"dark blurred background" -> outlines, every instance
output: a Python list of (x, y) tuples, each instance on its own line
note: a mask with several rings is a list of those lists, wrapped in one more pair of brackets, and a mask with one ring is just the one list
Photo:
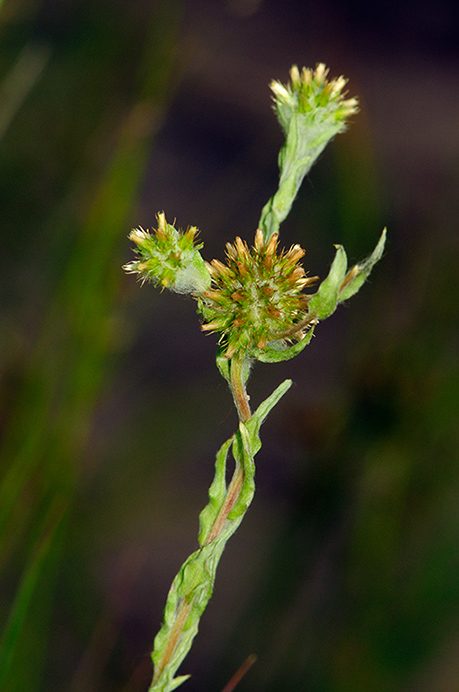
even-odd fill
[(364, 289), (317, 330), (312, 344), (294, 362), (255, 366), (249, 385), (254, 406), (288, 376), (295, 384), (263, 425), (254, 503), (221, 560), (215, 591), (192, 650), (180, 672), (193, 674), (183, 690), (219, 692), (250, 653), (259, 659), (237, 689), (270, 692), (456, 692), (459, 688), (459, 513), (457, 307), (458, 303), (459, 49), (456, 3), (443, 1), (380, 3), (284, 0), (4, 0), (0, 5), (0, 185), (1, 191), (0, 448), (0, 689), (4, 692), (145, 692), (150, 676), (149, 655), (172, 577), (196, 544), (198, 514), (206, 502), (215, 452), (238, 424), (229, 393), (214, 364), (215, 338), (201, 334), (193, 301), (140, 285), (120, 267), (133, 256), (126, 236), (132, 226), (152, 227), (160, 210), (179, 227), (199, 226), (206, 259), (224, 256), (224, 243), (239, 235), (251, 242), (262, 207), (275, 190), (281, 133), (272, 112), (268, 84), (273, 77), (286, 82), (291, 64), (314, 66), (319, 60), (349, 79), (349, 94), (360, 96), (361, 110), (349, 129), (329, 146), (306, 180), (281, 234), (282, 245), (300, 242), (306, 249), (305, 267), (323, 278), (334, 255), (333, 243), (343, 243), (352, 262), (371, 252), (385, 224), (390, 232), (387, 250)]

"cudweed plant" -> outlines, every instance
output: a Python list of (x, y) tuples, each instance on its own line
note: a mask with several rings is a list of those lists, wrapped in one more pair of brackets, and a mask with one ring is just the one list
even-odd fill
[[(208, 264), (201, 256), (202, 243), (196, 243), (198, 231), (194, 226), (183, 233), (167, 222), (164, 212), (157, 215), (157, 228), (150, 232), (137, 228), (128, 236), (135, 244), (136, 259), (123, 268), (156, 286), (195, 297), (204, 332), (218, 333), (217, 366), (230, 387), (239, 419), (239, 429), (222, 446), (216, 455), (215, 476), (209, 490), (209, 502), (200, 515), (199, 547), (183, 564), (173, 582), (166, 602), (163, 624), (155, 639), (152, 657), (155, 670), (149, 692), (171, 692), (190, 676), (175, 674), (192, 645), (203, 612), (212, 594), (217, 566), (227, 541), (240, 524), (254, 496), (255, 456), (261, 447), (260, 428), (268, 414), (290, 387), (293, 381), (286, 380), (252, 413), (246, 387), (251, 367), (255, 361), (276, 362), (290, 359), (299, 354), (311, 340), (317, 324), (332, 314), (339, 304), (356, 294), (384, 251), (385, 229), (372, 255), (348, 270), (345, 249), (339, 244), (328, 275), (319, 285), (317, 277), (308, 277), (300, 262), (306, 252), (297, 243), (287, 250), (279, 250), (279, 226), (288, 214), (304, 177), (330, 140), (345, 129), (347, 120), (358, 111), (357, 98), (346, 98), (344, 77), (328, 80), (328, 70), (319, 63), (314, 70), (293, 66), (286, 86), (276, 80), (271, 84), (275, 111), (285, 135), (285, 142), (279, 154), (280, 177), (278, 190), (263, 209), (252, 247), (239, 237), (227, 244), (225, 261), (214, 259)], [(232, 479), (226, 482), (226, 469), (230, 452), (234, 463)]]

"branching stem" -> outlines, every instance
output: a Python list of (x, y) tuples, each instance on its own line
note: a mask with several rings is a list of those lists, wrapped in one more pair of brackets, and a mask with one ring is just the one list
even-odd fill
[[(345, 249), (339, 244), (329, 273), (314, 295), (305, 296), (303, 289), (315, 280), (307, 277), (299, 261), (305, 252), (296, 244), (286, 252), (277, 253), (279, 225), (288, 215), (303, 179), (330, 139), (345, 129), (347, 119), (357, 111), (357, 99), (345, 99), (343, 76), (328, 81), (328, 70), (321, 62), (314, 70), (292, 66), (289, 84), (272, 83), (276, 112), (286, 139), (279, 158), (280, 174), (279, 189), (264, 207), (252, 249), (239, 237), (227, 245), (227, 265), (215, 259), (209, 264), (205, 263), (195, 242), (197, 229), (193, 227), (183, 234), (167, 222), (164, 213), (158, 215), (158, 228), (151, 234), (138, 227), (129, 236), (135, 242), (138, 258), (124, 268), (171, 290), (196, 297), (203, 322), (202, 331), (218, 332), (221, 346), (217, 355), (217, 366), (230, 387), (239, 419), (239, 430), (221, 446), (216, 456), (215, 475), (209, 490), (209, 502), (200, 514), (199, 548), (188, 557), (175, 577), (167, 599), (163, 624), (156, 637), (152, 657), (155, 670), (150, 692), (172, 692), (190, 676), (173, 677), (190, 648), (202, 614), (212, 594), (217, 566), (227, 541), (237, 529), (252, 500), (255, 489), (255, 456), (261, 447), (260, 427), (268, 414), (293, 383), (287, 379), (252, 413), (246, 388), (250, 365), (253, 361), (274, 362), (288, 360), (298, 354), (310, 341), (316, 324), (332, 314), (339, 304), (357, 292), (384, 251), (385, 231), (372, 254), (348, 272)], [(255, 658), (251, 656), (225, 687), (224, 692), (231, 692)], [(232, 477), (227, 485), (226, 468), (230, 451), (235, 463)], [(296, 341), (291, 347), (285, 342)]]

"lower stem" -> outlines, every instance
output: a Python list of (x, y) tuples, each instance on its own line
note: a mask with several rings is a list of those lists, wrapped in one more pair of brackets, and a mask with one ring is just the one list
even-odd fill
[(244, 477), (244, 469), (238, 464), (228, 487), (226, 496), (220, 511), (214, 523), (205, 544), (209, 545), (219, 534), (223, 527), (228, 515), (235, 504), (238, 498)]
[[(192, 600), (184, 599), (176, 613), (161, 660), (155, 666), (155, 671), (150, 692), (152, 692), (160, 682), (161, 676), (171, 660), (178, 644), (192, 606)], [(205, 544), (207, 546), (219, 537), (225, 526), (228, 516), (238, 500), (244, 480), (245, 472), (241, 462), (236, 459), (236, 466), (230, 482), (226, 490), (226, 495), (219, 512), (213, 524)], [(243, 423), (250, 419), (252, 415), (243, 377), (244, 358), (236, 355), (231, 358), (230, 369), (230, 386), (238, 413), (239, 418)]]
[(191, 604), (185, 600), (184, 600), (176, 615), (174, 625), (171, 631), (168, 643), (161, 661), (156, 665), (152, 684), (150, 689), (154, 689), (155, 684), (161, 676), (165, 668), (169, 662), (173, 654), (186, 622), (186, 620), (191, 609)]
[[(182, 633), (193, 603), (185, 598), (175, 614), (174, 623), (170, 632), (167, 645), (160, 661), (156, 664), (150, 692), (155, 689), (155, 685), (160, 679), (163, 672), (169, 663), (173, 655)], [(234, 471), (233, 476), (228, 486), (226, 496), (219, 513), (214, 523), (207, 539), (205, 545), (209, 545), (220, 535), (229, 514), (238, 499), (244, 478), (244, 470), (240, 463), (236, 461), (236, 467)]]
[(245, 387), (242, 372), (244, 362), (244, 358), (237, 354), (236, 354), (231, 358), (230, 369), (230, 384), (233, 396), (240, 420), (245, 423), (251, 417), (251, 413), (248, 396)]

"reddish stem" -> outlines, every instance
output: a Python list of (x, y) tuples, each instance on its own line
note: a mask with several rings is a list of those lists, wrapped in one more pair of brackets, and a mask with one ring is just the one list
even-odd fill
[(251, 418), (251, 412), (249, 402), (249, 398), (246, 391), (242, 375), (243, 358), (236, 353), (231, 360), (230, 367), (231, 387), (234, 399), (240, 420), (244, 423)]

